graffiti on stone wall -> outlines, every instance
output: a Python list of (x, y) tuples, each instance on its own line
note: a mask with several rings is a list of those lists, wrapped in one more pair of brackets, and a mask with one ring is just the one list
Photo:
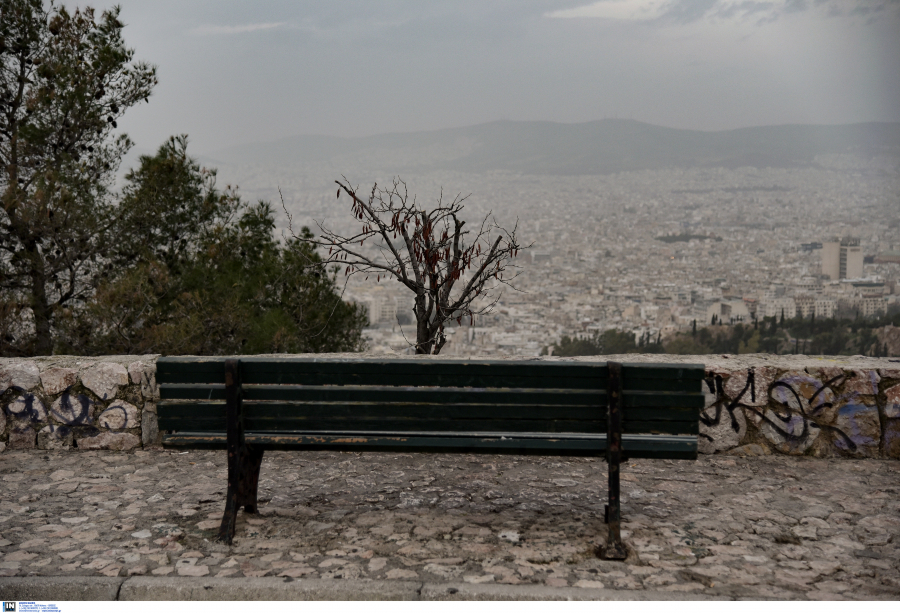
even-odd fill
[(118, 439), (111, 442), (101, 436), (125, 437), (132, 448), (139, 438), (131, 434), (121, 434), (123, 430), (141, 428), (141, 413), (137, 407), (123, 400), (114, 400), (95, 417), (98, 402), (84, 394), (65, 392), (53, 401), (48, 410), (43, 401), (37, 395), (14, 388), (19, 394), (11, 399), (0, 411), (0, 434), (4, 434), (7, 415), (13, 420), (7, 439), (10, 447), (21, 448), (62, 449), (71, 448), (75, 443), (75, 437), (79, 436), (78, 446), (89, 448), (91, 444), (101, 444), (110, 449), (112, 444), (123, 445)]
[(94, 403), (87, 396), (79, 394), (74, 396), (67, 391), (51, 404), (51, 412), (54, 417), (62, 423), (70, 426), (83, 425), (87, 426), (92, 425), (92, 420), (91, 413)]
[(73, 395), (66, 392), (52, 403), (49, 412), (42, 401), (36, 395), (29, 393), (24, 393), (7, 404), (6, 411), (11, 417), (20, 422), (35, 424), (48, 422), (48, 416), (52, 416), (57, 422), (69, 426), (92, 425), (92, 411), (94, 403), (90, 398), (81, 394)]
[(43, 422), (47, 420), (47, 411), (44, 405), (39, 398), (28, 392), (17, 397), (7, 405), (6, 410), (8, 414), (16, 420), (32, 423)]
[[(823, 438), (839, 450), (854, 453), (868, 452), (879, 445), (878, 410), (873, 401), (877, 393), (877, 374), (824, 368), (818, 377), (803, 371), (787, 373), (776, 380), (774, 369), (765, 367), (730, 373), (708, 372), (705, 381), (707, 392), (707, 406), (701, 413), (700, 450), (707, 453), (725, 450), (749, 443), (762, 443), (764, 447), (783, 453), (794, 454), (803, 453)], [(753, 425), (755, 431), (748, 437), (748, 423)]]
[[(65, 392), (52, 403), (49, 412), (42, 401), (34, 394), (24, 393), (7, 404), (6, 409), (7, 414), (17, 421), (33, 425), (47, 423), (50, 415), (57, 423), (69, 426), (95, 426), (92, 416), (96, 402), (84, 394), (72, 394)], [(121, 400), (115, 400), (98, 416), (96, 425), (100, 428), (108, 430), (118, 430), (139, 427), (139, 411), (136, 406)]]

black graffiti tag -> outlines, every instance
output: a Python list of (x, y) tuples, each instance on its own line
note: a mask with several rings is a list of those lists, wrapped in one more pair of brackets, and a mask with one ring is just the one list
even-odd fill
[(87, 396), (79, 394), (74, 397), (66, 391), (55, 404), (51, 407), (51, 411), (56, 418), (64, 423), (71, 426), (80, 425), (91, 425), (91, 408), (93, 403)]
[[(18, 420), (27, 420), (31, 422), (41, 422), (46, 416), (35, 406), (36, 401), (43, 410), (43, 406), (37, 398), (32, 394), (27, 393), (22, 395), (21, 399), (7, 406), (6, 413)], [(13, 404), (21, 406), (21, 410), (15, 411), (11, 408)]]
[[(723, 388), (723, 380), (721, 375), (717, 375), (713, 378), (706, 378), (705, 382), (711, 394), (715, 395), (716, 399), (714, 403), (716, 411), (714, 417), (710, 417), (705, 414), (705, 410), (700, 415), (700, 419), (703, 424), (709, 427), (720, 425), (723, 409), (728, 412), (733, 432), (739, 432), (740, 428), (738, 421), (734, 414), (735, 409), (741, 406), (740, 401), (749, 388), (751, 394), (751, 398), (755, 403), (755, 375), (754, 368), (749, 368), (747, 377), (747, 381), (743, 389), (736, 399), (729, 402)], [(699, 433), (709, 441), (713, 440), (711, 436), (704, 433)]]
[[(825, 390), (847, 376), (843, 374), (831, 378), (815, 390), (808, 402), (804, 403), (801, 394), (787, 381), (776, 381), (764, 392), (769, 394), (769, 406), (775, 419), (770, 419), (766, 412), (742, 402), (749, 391), (751, 402), (756, 403), (755, 376), (754, 368), (749, 368), (747, 374), (747, 380), (742, 390), (733, 400), (729, 400), (723, 389), (723, 379), (721, 375), (706, 378), (705, 382), (711, 394), (716, 395), (714, 405), (716, 410), (714, 418), (701, 412), (700, 421), (708, 427), (720, 425), (723, 411), (727, 411), (731, 420), (731, 427), (735, 432), (739, 432), (739, 424), (733, 412), (738, 408), (750, 411), (766, 423), (780, 436), (786, 441), (799, 442), (808, 437), (811, 429), (833, 432), (843, 440), (849, 450), (855, 451), (857, 446), (848, 435), (839, 428), (821, 421), (825, 409), (833, 407), (833, 403), (826, 401), (822, 398)], [(783, 428), (796, 415), (800, 415), (802, 422), (802, 431), (797, 435)], [(772, 397), (772, 392), (778, 388), (786, 390), (787, 394), (793, 398), (795, 406)], [(708, 440), (713, 440), (709, 434), (701, 433)]]
[[(825, 409), (833, 407), (833, 403), (818, 398), (828, 388), (840, 380), (847, 377), (843, 373), (828, 380), (812, 394), (807, 404), (808, 411), (804, 406), (801, 396), (790, 384), (784, 381), (778, 381), (772, 385), (771, 392), (779, 388), (786, 389), (793, 398), (797, 406), (796, 408), (775, 398), (770, 397), (773, 415), (783, 424), (778, 424), (759, 411), (749, 407), (787, 441), (799, 442), (808, 437), (810, 428), (833, 432), (843, 439), (849, 450), (856, 451), (857, 445), (848, 435), (839, 428), (819, 421)], [(802, 418), (803, 427), (800, 434), (794, 434), (783, 429), (781, 425), (790, 422), (794, 415), (798, 415)]]

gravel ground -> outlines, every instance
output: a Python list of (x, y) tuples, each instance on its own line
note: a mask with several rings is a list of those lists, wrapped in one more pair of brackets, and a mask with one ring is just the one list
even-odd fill
[(623, 466), (623, 536), (631, 554), (626, 562), (602, 561), (594, 553), (605, 538), (606, 463), (601, 459), (507, 456), (300, 452), (267, 452), (260, 480), (260, 516), (240, 513), (233, 547), (214, 542), (224, 503), (226, 471), (225, 452), (147, 450), (128, 452), (10, 451), (0, 454), (0, 577), (29, 576), (267, 577), (521, 584), (631, 590), (673, 591), (704, 596), (763, 599), (898, 599), (900, 595), (900, 461), (772, 457), (703, 456), (697, 461), (635, 460)]

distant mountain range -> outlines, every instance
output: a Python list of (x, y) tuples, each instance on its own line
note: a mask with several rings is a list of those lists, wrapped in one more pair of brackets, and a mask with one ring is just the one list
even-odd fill
[(501, 171), (559, 175), (604, 174), (647, 169), (713, 167), (801, 167), (814, 165), (816, 156), (831, 154), (854, 154), (866, 157), (881, 155), (900, 156), (900, 123), (864, 123), (832, 126), (818, 125), (789, 125), (754, 127), (714, 132), (666, 128), (631, 120), (609, 119), (575, 124), (534, 121), (497, 121), (473, 126), (421, 132), (387, 134), (356, 138), (317, 136), (295, 136), (269, 142), (235, 146), (200, 157), (214, 164), (259, 164), (282, 167), (325, 166), (352, 171), (361, 168), (394, 172), (452, 170), (468, 172)]

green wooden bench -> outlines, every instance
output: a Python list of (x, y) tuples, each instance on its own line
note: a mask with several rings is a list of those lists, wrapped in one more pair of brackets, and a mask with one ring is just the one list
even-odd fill
[(219, 539), (231, 544), (238, 508), (257, 513), (257, 487), (264, 450), (317, 450), (605, 456), (609, 464), (608, 503), (606, 510), (608, 540), (600, 555), (608, 559), (624, 559), (626, 552), (620, 538), (619, 464), (626, 458), (696, 459), (699, 412), (704, 407), (702, 365), (518, 361), (381, 360), (336, 358), (271, 358), (162, 357), (157, 361), (157, 380), (160, 386), (159, 423), (164, 447), (187, 449), (228, 449), (228, 490)]

